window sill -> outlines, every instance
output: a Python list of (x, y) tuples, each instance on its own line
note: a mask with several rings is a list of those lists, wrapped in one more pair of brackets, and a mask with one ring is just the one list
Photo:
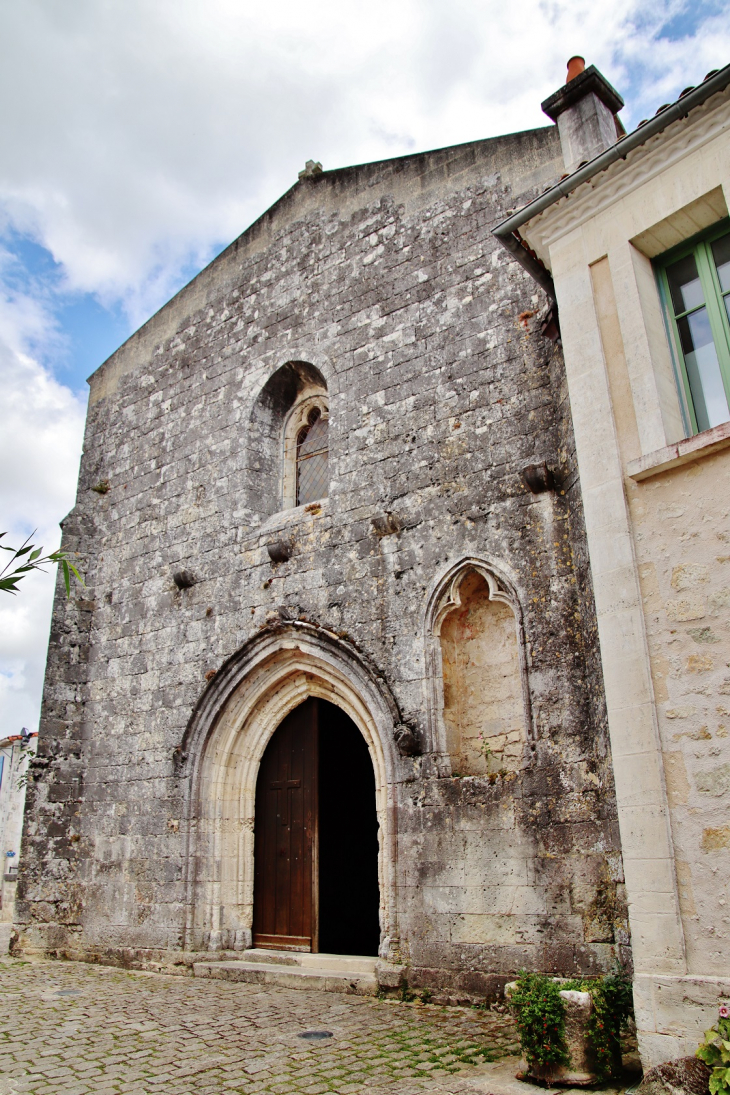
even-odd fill
[(730, 447), (730, 422), (726, 422), (709, 430), (648, 454), (630, 462), (627, 468), (627, 473), (630, 478), (637, 482), (713, 454), (718, 451)]
[(247, 534), (245, 539), (245, 543), (255, 543), (263, 537), (268, 537), (280, 532), (286, 533), (290, 528), (300, 525), (304, 521), (327, 516), (329, 498), (323, 498), (321, 502), (312, 502), (304, 506), (293, 506), (288, 509), (279, 509)]
[(290, 525), (318, 516), (327, 512), (328, 508), (328, 497), (319, 501), (280, 510), (266, 519), (257, 531), (261, 534), (284, 529)]
[(279, 536), (296, 535), (297, 529), (307, 521), (312, 521), (316, 518), (325, 518), (329, 516), (328, 499), (326, 498), (320, 502), (309, 504), (313, 508), (308, 509), (307, 505), (280, 510), (266, 518), (261, 524), (250, 527), (242, 534), (239, 543), (239, 550), (244, 551), (255, 549), (266, 544), (270, 540)]

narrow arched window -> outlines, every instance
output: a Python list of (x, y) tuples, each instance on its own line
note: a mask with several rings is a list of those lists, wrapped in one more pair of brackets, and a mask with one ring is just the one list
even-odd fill
[(328, 421), (323, 415), (320, 407), (314, 406), (308, 413), (306, 424), (298, 431), (296, 453), (296, 505), (303, 505), (325, 498), (328, 494)]

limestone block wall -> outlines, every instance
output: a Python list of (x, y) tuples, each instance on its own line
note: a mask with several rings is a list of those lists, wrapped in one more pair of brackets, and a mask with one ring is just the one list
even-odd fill
[[(64, 526), (64, 548), (79, 551), (88, 588), (68, 603), (59, 593), (54, 611), (39, 749), (28, 805), (17, 919), (18, 947), (118, 961), (183, 961), (190, 947), (246, 945), (245, 913), (222, 907), (218, 880), (242, 866), (194, 851), (200, 826), (218, 804), (201, 801), (191, 773), (205, 766), (205, 737), (187, 754), (192, 713), (214, 702), (229, 660), (257, 638), (293, 620), (348, 645), (392, 698), (393, 722), (410, 726), (422, 744), (422, 756), (405, 758), (384, 741), (382, 755), (394, 755), (383, 794), (393, 836), (383, 850), (398, 928), (387, 953), (409, 964), (411, 979), (457, 997), (489, 992), (523, 965), (563, 973), (607, 969), (628, 947), (621, 861), (590, 580), (562, 356), (537, 331), (543, 297), (491, 237), (490, 226), (563, 172), (556, 132), (546, 129), (303, 179), (94, 374), (77, 504)], [(521, 616), (522, 747), (489, 770), (470, 776), (452, 762), (443, 740), (443, 684), (425, 621), (429, 599), (471, 559), (503, 576)], [(318, 505), (282, 510), (274, 505), (283, 475), (271, 425), (297, 387), (297, 377), (327, 394), (330, 438), (330, 495)], [(534, 497), (522, 484), (521, 468), (545, 458), (556, 471), (558, 491)], [(293, 546), (290, 559), (272, 564), (267, 547), (283, 539)], [(197, 876), (218, 919), (199, 914)], [(183, 569), (195, 580), (180, 589), (172, 576)]]
[(730, 911), (727, 881), (730, 868), (730, 555), (730, 511), (719, 485), (730, 475), (730, 454), (727, 450), (632, 485), (630, 508), (636, 536), (637, 554), (673, 835), (680, 908), (683, 920), (688, 974), (710, 973), (730, 980)]

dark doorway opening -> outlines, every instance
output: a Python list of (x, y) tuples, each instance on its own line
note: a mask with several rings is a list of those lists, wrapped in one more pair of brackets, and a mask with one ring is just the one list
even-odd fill
[(319, 700), (319, 951), (338, 954), (377, 955), (379, 943), (378, 829), (376, 810), (374, 770), (367, 745), (355, 723), (338, 706)]
[(254, 902), (254, 946), (358, 955), (377, 955), (379, 943), (378, 831), (374, 772), (368, 748), (355, 723), (338, 706), (312, 697), (291, 712), (277, 729), (262, 758), (256, 790)]

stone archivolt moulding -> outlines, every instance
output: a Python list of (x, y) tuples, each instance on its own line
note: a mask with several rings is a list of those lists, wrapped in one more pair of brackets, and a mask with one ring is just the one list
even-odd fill
[(176, 755), (178, 776), (185, 775), (185, 816), (187, 820), (185, 945), (190, 949), (241, 949), (252, 944), (255, 792), (260, 761), (272, 735), (288, 713), (312, 695), (333, 702), (349, 715), (366, 739), (374, 769), (379, 830), (379, 861), (381, 957), (397, 960), (399, 952), (396, 892), (397, 835), (395, 787), (399, 762), (393, 728), (401, 722), (397, 706), (385, 683), (352, 647), (330, 632), (305, 623), (295, 622), (255, 636), (218, 671), (198, 703)]
[(451, 759), (448, 751), (446, 728), (444, 722), (443, 667), (440, 634), (442, 625), (447, 615), (461, 604), (460, 585), (469, 573), (476, 572), (486, 581), (489, 591), (489, 599), (509, 605), (515, 617), (525, 720), (525, 730), (528, 742), (532, 745), (536, 738), (528, 676), (522, 608), (514, 579), (508, 575), (503, 565), (482, 557), (464, 557), (448, 567), (435, 582), (427, 600), (423, 620), (423, 628), (426, 670), (425, 681), (425, 693), (427, 740), (423, 750), (432, 753), (437, 770), (441, 776), (451, 776)]

